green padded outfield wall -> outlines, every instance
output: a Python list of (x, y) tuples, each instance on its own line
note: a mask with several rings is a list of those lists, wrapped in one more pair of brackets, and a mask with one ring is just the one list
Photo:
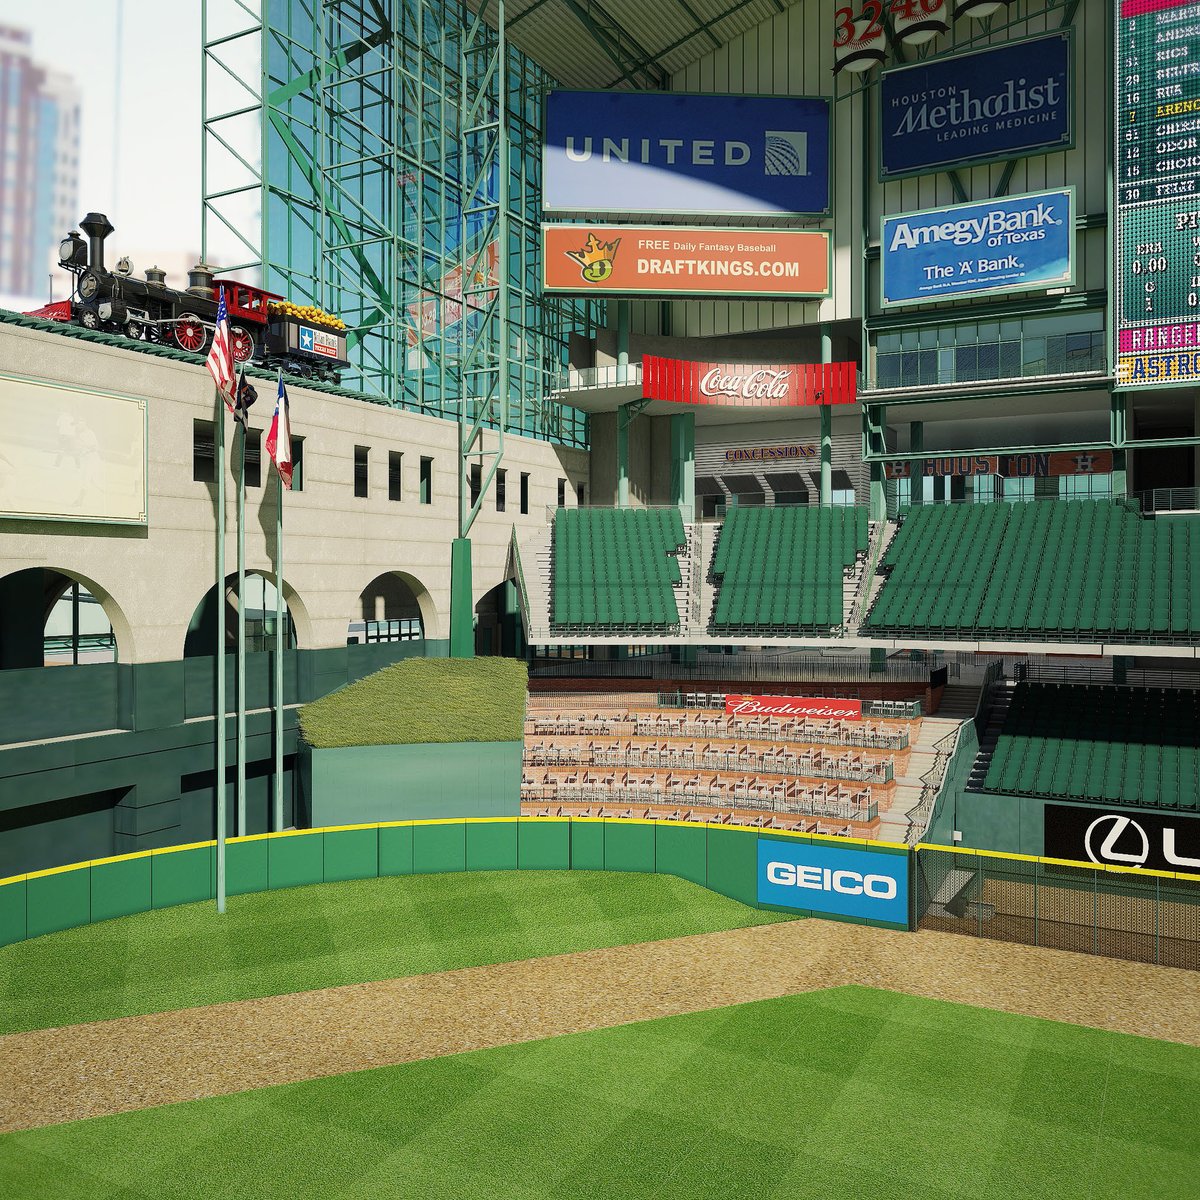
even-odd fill
[[(227, 886), (229, 895), (380, 876), (483, 870), (590, 870), (635, 871), (676, 875), (757, 908), (756, 896), (758, 839), (846, 845), (883, 854), (909, 854), (907, 847), (826, 836), (760, 832), (747, 827), (597, 818), (500, 817), (459, 820), (424, 820), (260, 834), (229, 841), (227, 848)], [(82, 863), (0, 880), (0, 947), (59, 930), (168, 906), (212, 900), (215, 894), (215, 843), (205, 842)], [(791, 909), (798, 916), (819, 915)]]
[(366, 746), (329, 749), (302, 747), (300, 759), (301, 794), (297, 823), (314, 827), (453, 817), (516, 816), (520, 812), (522, 742), (483, 742)]

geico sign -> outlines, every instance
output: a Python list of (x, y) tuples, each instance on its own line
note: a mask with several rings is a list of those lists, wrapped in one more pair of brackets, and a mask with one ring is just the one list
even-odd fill
[(897, 880), (889, 876), (877, 874), (862, 874), (848, 870), (838, 870), (775, 861), (767, 864), (766, 875), (768, 882), (782, 886), (792, 886), (848, 895), (864, 895), (874, 899), (887, 900), (895, 899), (898, 892)]

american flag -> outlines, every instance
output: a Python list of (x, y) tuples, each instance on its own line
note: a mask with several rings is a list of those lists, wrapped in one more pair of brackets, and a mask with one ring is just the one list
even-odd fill
[(205, 364), (213, 378), (219, 393), (223, 396), (230, 411), (234, 412), (233, 394), (235, 381), (234, 366), (224, 288), (220, 289), (215, 331), (211, 348)]

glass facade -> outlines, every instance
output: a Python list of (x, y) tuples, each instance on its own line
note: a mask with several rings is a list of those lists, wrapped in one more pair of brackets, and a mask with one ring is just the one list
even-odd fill
[(937, 325), (879, 334), (876, 341), (875, 387), (882, 389), (1001, 380), (1105, 371), (1107, 356), (1104, 312), (1097, 309), (1068, 314)]
[[(480, 156), (461, 135), (462, 125), (494, 118), (496, 98), (485, 80), (463, 79), (465, 33), (462, 4), (439, 0), (408, 0), (390, 7), (390, 25), (381, 28), (376, 6), (307, 4), (270, 0), (266, 53), (264, 286), (338, 315), (348, 324), (351, 366), (342, 383), (401, 407), (452, 418), (459, 412), (463, 360), (482, 338), (508, 371), (510, 432), (586, 447), (586, 417), (578, 410), (545, 402), (549, 384), (562, 373), (570, 333), (589, 333), (604, 321), (602, 302), (544, 297), (540, 286), (541, 152), (543, 100), (552, 82), (541, 68), (510, 47), (506, 60), (509, 165), (506, 245), (500, 246), (495, 217), (500, 188), (497, 157)], [(495, 293), (502, 271), (508, 276), (508, 346), (498, 347), (481, 298)], [(470, 384), (463, 405), (471, 418), (478, 402)]]

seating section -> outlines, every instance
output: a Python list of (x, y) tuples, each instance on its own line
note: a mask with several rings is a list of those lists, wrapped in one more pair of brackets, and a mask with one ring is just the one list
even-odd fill
[(985, 791), (1192, 810), (1200, 809), (1200, 691), (1022, 683), (1018, 684), (981, 788)]
[(615, 509), (559, 508), (554, 521), (551, 626), (558, 631), (648, 633), (677, 631), (681, 620), (673, 588), (683, 580), (678, 554), (686, 549), (687, 537), (679, 509)]
[(880, 565), (887, 577), (864, 624), (864, 632), (900, 636), (915, 634), (1080, 640), (1102, 637), (1121, 641), (1191, 639), (1200, 634), (1200, 518), (1189, 516), (1145, 518), (1124, 501), (1083, 499), (1005, 504), (941, 504), (909, 508)]
[(798, 506), (794, 507), (737, 507), (729, 510), (714, 552), (711, 573), (718, 589), (712, 620), (712, 631), (727, 634), (785, 634), (800, 631), (828, 631), (844, 624), (843, 587), (844, 573), (869, 546), (866, 508)]

